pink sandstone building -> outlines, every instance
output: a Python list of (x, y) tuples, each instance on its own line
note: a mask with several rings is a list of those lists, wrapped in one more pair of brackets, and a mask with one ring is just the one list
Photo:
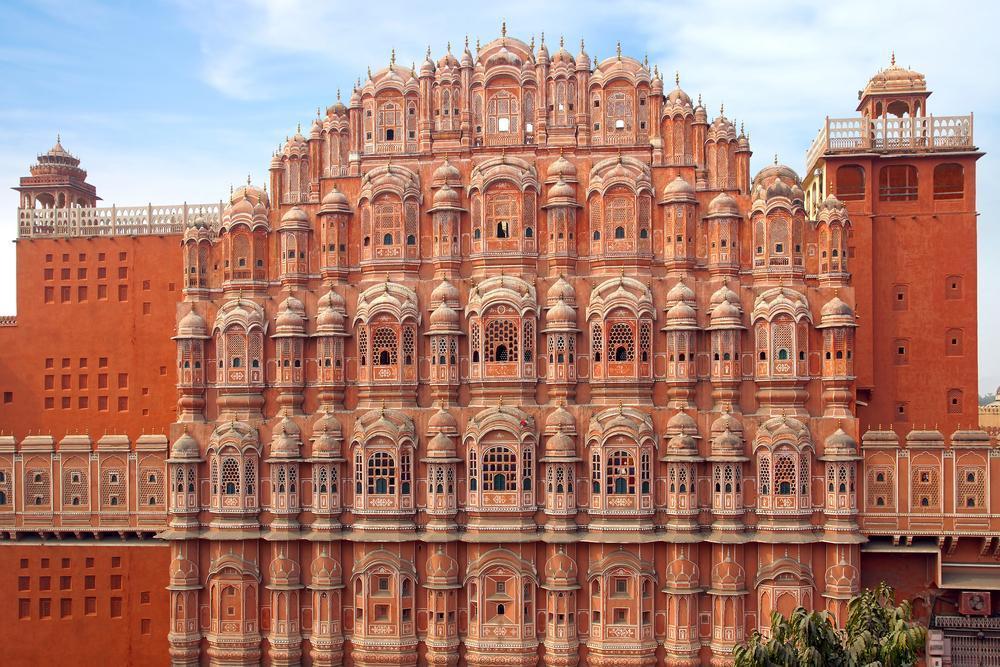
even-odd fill
[(750, 632), (800, 605), (845, 618), (847, 601), (863, 587), (887, 579), (932, 623), (931, 659), (957, 666), (1000, 651), (1000, 621), (991, 614), (990, 589), (1000, 590), (1000, 525), (991, 482), (1000, 451), (977, 423), (975, 160), (972, 116), (931, 116), (924, 76), (893, 64), (870, 78), (853, 118), (828, 118), (807, 156), (805, 178), (776, 161), (751, 177), (749, 136), (647, 65), (621, 53), (600, 61), (508, 37), (407, 67), (390, 61), (292, 137), (271, 158), (269, 184), (239, 186), (219, 205), (103, 209), (78, 160), (56, 144), (19, 184), (18, 315), (0, 322), (3, 352), (0, 454), (0, 588), (9, 600), (0, 623), (16, 662), (70, 647), (81, 664), (265, 665), (725, 665)]

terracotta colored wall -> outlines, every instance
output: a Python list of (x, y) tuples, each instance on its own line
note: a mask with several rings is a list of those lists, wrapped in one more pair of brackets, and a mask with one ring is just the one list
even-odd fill
[(40, 543), (7, 543), (0, 546), (0, 596), (5, 601), (0, 606), (0, 642), (4, 647), (3, 664), (24, 664), (123, 665), (167, 665), (169, 661), (165, 648), (168, 627), (169, 605), (166, 591), (169, 548), (161, 543), (144, 544), (113, 542), (65, 546), (52, 542)]
[(111, 238), (25, 239), (17, 241), (17, 325), (0, 329), (0, 376), (5, 399), (0, 403), (0, 419), (4, 432), (20, 438), (29, 433), (50, 433), (58, 439), (66, 433), (91, 433), (95, 438), (107, 432), (129, 434), (133, 439), (142, 433), (160, 432), (173, 419), (175, 403), (174, 345), (168, 336), (174, 325), (174, 303), (180, 298), (181, 257), (176, 236), (115, 237)]

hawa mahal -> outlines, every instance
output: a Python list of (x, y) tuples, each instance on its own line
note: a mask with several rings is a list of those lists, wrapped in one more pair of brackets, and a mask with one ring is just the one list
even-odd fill
[(990, 480), (1000, 475), (1000, 451), (977, 424), (976, 163), (972, 116), (930, 116), (925, 76), (892, 63), (864, 85), (854, 117), (827, 119), (807, 155), (805, 178), (776, 161), (751, 176), (749, 135), (645, 63), (619, 53), (602, 60), (505, 35), (410, 67), (391, 60), (288, 139), (271, 158), (268, 183), (240, 185), (221, 204), (103, 208), (79, 161), (57, 142), (18, 184), (17, 315), (1, 320), (0, 456), (0, 636), (13, 663), (71, 654), (77, 664), (244, 665), (725, 665), (749, 633), (797, 606), (828, 610), (843, 623), (848, 600), (865, 586), (887, 579), (932, 623), (930, 654), (948, 662), (997, 640), (989, 595), (1000, 573), (1000, 508)]

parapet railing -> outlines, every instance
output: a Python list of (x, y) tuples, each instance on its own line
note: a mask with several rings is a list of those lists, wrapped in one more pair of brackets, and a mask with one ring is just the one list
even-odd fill
[(848, 118), (827, 118), (808, 151), (806, 159), (807, 171), (811, 170), (822, 154), (842, 152), (899, 152), (973, 149), (973, 114), (962, 116), (886, 117), (867, 119), (862, 117)]
[(64, 208), (18, 208), (18, 238), (87, 237), (159, 235), (180, 234), (200, 216), (208, 226), (217, 229), (221, 224), (223, 203), (204, 204), (154, 205), (123, 207), (116, 206), (95, 208), (76, 207)]

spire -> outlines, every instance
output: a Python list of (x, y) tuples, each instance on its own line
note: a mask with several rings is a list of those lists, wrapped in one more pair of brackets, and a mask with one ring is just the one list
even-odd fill
[(675, 70), (675, 84), (678, 88), (679, 86), (679, 70)]
[[(430, 45), (428, 45), (426, 51), (426, 60), (430, 60), (431, 58), (431, 49)], [(449, 43), (449, 53), (450, 51), (450, 41)]]
[(723, 117), (724, 117), (724, 103), (720, 103), (720, 116)]
[(895, 67), (896, 63), (894, 48), (891, 52), (891, 56), (890, 63), (892, 67)]
[(647, 52), (644, 56), (643, 64), (644, 68), (648, 70), (648, 54)]
[(342, 101), (341, 100), (341, 91), (338, 87), (337, 91), (336, 96), (338, 102)]
[(616, 50), (617, 60), (620, 61), (622, 60), (621, 42), (619, 40), (617, 43)]
[(778, 163), (778, 153), (776, 152), (774, 156), (774, 165), (777, 165)]
[(391, 50), (390, 59), (390, 66), (394, 66), (396, 61), (396, 52), (394, 46)]
[(529, 49), (533, 52), (535, 48), (535, 37), (533, 33), (530, 40)]
[(507, 31), (506, 22), (505, 20), (502, 21), (501, 30), (501, 36), (502, 38), (506, 38)]

